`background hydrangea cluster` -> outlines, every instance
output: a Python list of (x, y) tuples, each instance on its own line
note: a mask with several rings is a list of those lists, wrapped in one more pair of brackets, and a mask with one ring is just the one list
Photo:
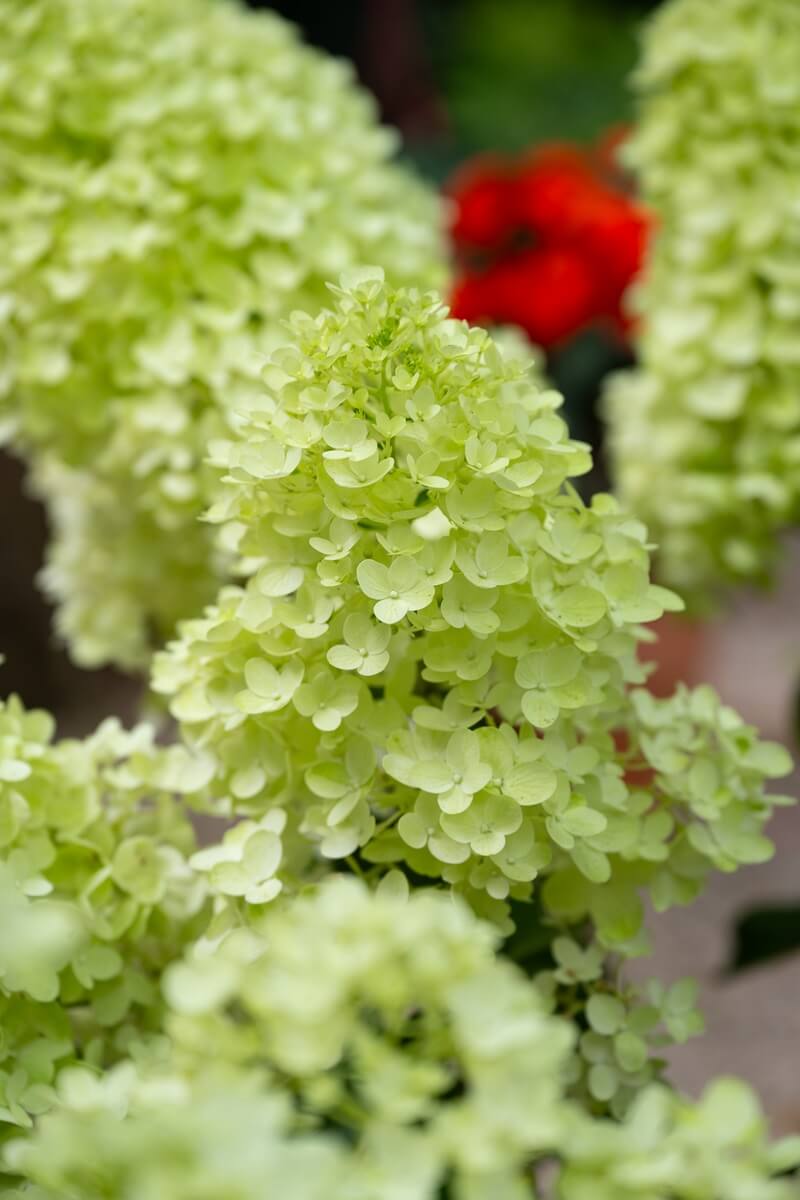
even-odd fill
[(324, 297), (324, 282), (352, 263), (379, 262), (397, 281), (438, 282), (443, 273), (437, 201), (410, 174), (390, 162), (397, 139), (376, 122), (372, 99), (354, 85), (350, 67), (302, 45), (284, 21), (217, 0), (121, 0), (110, 5), (98, 0), (1, 0), (0, 45), (5, 66), (0, 83), (0, 288), (3, 428), (32, 461), (34, 484), (47, 501), (56, 536), (44, 582), (60, 604), (59, 627), (79, 663), (139, 665), (181, 617), (197, 610), (212, 597), (227, 565), (199, 517), (208, 503), (211, 478), (202, 466), (207, 440), (225, 427), (226, 413), (254, 389), (266, 354), (282, 337), (281, 320), (296, 306), (314, 311)]
[[(180, 748), (157, 750), (148, 725), (126, 732), (112, 718), (87, 739), (53, 741), (53, 722), (44, 711), (26, 711), (14, 697), (0, 708), (0, 886), (3, 928), (0, 937), (0, 1010), (4, 1034), (0, 1059), (0, 1121), (25, 1127), (54, 1100), (53, 1083), (58, 1069), (77, 1057), (98, 1066), (133, 1051), (136, 1043), (160, 1026), (160, 974), (166, 964), (208, 926), (209, 908), (204, 879), (189, 866), (195, 836), (188, 815), (169, 790)], [(196, 772), (193, 786), (203, 782)]]
[(617, 378), (608, 396), (615, 475), (621, 495), (646, 521), (659, 545), (659, 566), (663, 579), (702, 599), (722, 581), (764, 576), (774, 559), (777, 532), (800, 518), (800, 364), (796, 336), (800, 299), (800, 198), (796, 181), (800, 146), (800, 11), (793, 0), (674, 0), (659, 10), (646, 32), (644, 60), (636, 79), (642, 100), (640, 124), (627, 154), (658, 224), (639, 299), (641, 367)]

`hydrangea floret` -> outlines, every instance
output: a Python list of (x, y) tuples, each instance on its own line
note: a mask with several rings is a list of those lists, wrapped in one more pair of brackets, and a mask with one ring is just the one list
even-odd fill
[(280, 321), (296, 306), (314, 310), (325, 296), (324, 281), (362, 260), (380, 262), (397, 281), (441, 281), (443, 268), (437, 200), (392, 158), (397, 138), (377, 123), (373, 100), (354, 84), (351, 66), (301, 44), (294, 29), (274, 14), (254, 13), (227, 0), (114, 0), (0, 0), (0, 51), (5, 65), (0, 82), (0, 414), (4, 433), (32, 463), (34, 484), (47, 501), (56, 535), (44, 581), (61, 606), (59, 628), (83, 666), (110, 661), (133, 667), (185, 617), (212, 599), (228, 566), (199, 517), (210, 500), (213, 477), (203, 465), (207, 440), (225, 429), (227, 411), (260, 386), (258, 376), (266, 354), (283, 336)]
[(657, 222), (643, 283), (637, 288), (639, 366), (615, 378), (608, 395), (613, 467), (620, 496), (648, 525), (659, 548), (659, 576), (703, 606), (728, 582), (765, 578), (774, 564), (780, 530), (800, 520), (800, 368), (796, 332), (800, 298), (800, 197), (796, 182), (800, 147), (800, 8), (791, 0), (670, 0), (652, 17), (644, 38), (644, 59), (635, 77), (641, 105), (638, 127), (625, 153)]

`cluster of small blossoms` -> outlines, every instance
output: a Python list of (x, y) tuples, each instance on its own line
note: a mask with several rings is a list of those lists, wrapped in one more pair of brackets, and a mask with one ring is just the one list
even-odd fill
[(182, 617), (212, 599), (226, 566), (214, 552), (211, 530), (197, 522), (209, 500), (203, 460), (209, 435), (224, 428), (226, 409), (256, 388), (265, 354), (282, 339), (280, 322), (294, 307), (318, 307), (326, 279), (363, 260), (381, 263), (396, 280), (436, 282), (443, 276), (438, 204), (422, 185), (390, 161), (397, 138), (377, 123), (372, 99), (354, 85), (351, 68), (300, 44), (293, 28), (274, 15), (252, 13), (224, 0), (114, 0), (0, 0), (0, 179), (0, 402), (4, 431), (35, 466), (34, 476), (54, 514), (57, 542), (46, 579), (50, 591), (64, 606), (59, 622), (78, 662), (137, 665)]
[(535, 984), (554, 1014), (568, 1014), (580, 1031), (565, 1077), (571, 1094), (595, 1111), (606, 1107), (614, 1117), (623, 1118), (638, 1094), (661, 1075), (665, 1062), (663, 1055), (666, 1046), (684, 1042), (703, 1031), (705, 1021), (696, 1007), (697, 986), (692, 979), (681, 979), (667, 988), (654, 979), (642, 991), (631, 984), (614, 966), (603, 946), (594, 940), (585, 945), (575, 937), (559, 934), (548, 945), (553, 967), (535, 974)]
[[(499, 1200), (530, 1200), (545, 1193), (557, 1200), (719, 1200), (793, 1200), (798, 1190), (777, 1175), (797, 1162), (796, 1144), (767, 1145), (758, 1105), (744, 1086), (728, 1080), (712, 1086), (696, 1106), (659, 1087), (645, 1088), (622, 1124), (596, 1118), (564, 1097), (563, 1066), (573, 1036), (568, 1021), (547, 1014), (533, 984), (513, 965), (495, 958), (496, 934), (458, 902), (433, 893), (373, 895), (359, 881), (332, 878), (315, 892), (268, 911), (259, 932), (243, 931), (214, 954), (193, 952), (165, 974), (170, 1047), (157, 1061), (119, 1066), (100, 1079), (79, 1068), (63, 1073), (60, 1110), (42, 1118), (33, 1136), (6, 1147), (4, 1168), (36, 1186), (36, 1200), (112, 1200), (164, 1195), (183, 1200), (210, 1193), (222, 1200), (262, 1200), (265, 1185), (297, 1200)], [(540, 1191), (540, 1165), (548, 1171), (547, 1192)]]
[[(181, 412), (173, 446), (171, 433), (164, 442), (165, 423), (157, 430), (144, 406), (132, 405), (126, 409), (114, 432), (110, 433), (101, 458), (91, 468), (79, 470), (66, 465), (51, 454), (34, 456), (29, 477), (34, 491), (46, 507), (51, 536), (38, 582), (54, 604), (54, 625), (74, 661), (89, 668), (110, 661), (128, 670), (144, 666), (150, 648), (168, 636), (179, 616), (202, 611), (230, 566), (199, 516), (210, 475), (202, 462), (204, 427), (219, 430), (219, 413), (209, 410), (204, 421), (192, 422), (191, 414)], [(180, 460), (193, 479), (184, 493), (163, 497), (160, 480), (167, 459)], [(131, 471), (131, 462), (143, 463), (135, 447), (140, 447), (150, 466), (146, 472)], [(138, 426), (147, 426), (143, 438)]]
[(660, 577), (703, 603), (724, 582), (764, 576), (774, 560), (779, 530), (800, 520), (800, 357), (796, 332), (800, 305), (800, 193), (796, 184), (800, 150), (800, 8), (790, 0), (673, 0), (657, 12), (646, 33), (644, 61), (635, 79), (642, 99), (639, 127), (626, 151), (658, 224), (638, 301), (641, 365), (613, 381), (608, 398), (613, 460), (620, 495), (647, 523), (659, 547)]
[(547, 1014), (537, 992), (517, 969), (496, 957), (497, 931), (475, 920), (465, 905), (428, 891), (373, 896), (360, 881), (333, 876), (313, 894), (267, 910), (258, 932), (228, 939), (214, 954), (193, 954), (165, 975), (165, 992), (175, 1015), (167, 1023), (177, 1062), (191, 1071), (219, 1055), (224, 1063), (259, 1068), (288, 1087), (299, 1113), (314, 1115), (321, 1124), (352, 1132), (355, 1154), (378, 1155), (382, 1145), (398, 1147), (395, 1165), (412, 1194), (435, 1194), (436, 1184), (448, 1171), (471, 1179), (475, 1196), (492, 1195), (491, 1188), (510, 1188), (534, 1153), (558, 1139), (561, 1100), (560, 1071), (572, 1040), (569, 1025)]
[(799, 1191), (796, 1179), (780, 1176), (797, 1166), (798, 1145), (795, 1138), (770, 1145), (766, 1138), (766, 1122), (755, 1096), (745, 1084), (728, 1077), (712, 1082), (696, 1104), (661, 1086), (650, 1086), (640, 1094), (623, 1122), (599, 1121), (576, 1123), (575, 1136), (566, 1142), (564, 1167), (556, 1183), (556, 1200), (720, 1200), (797, 1200)]
[(711, 871), (731, 872), (741, 866), (769, 860), (774, 848), (764, 832), (774, 806), (795, 803), (791, 798), (764, 791), (765, 781), (789, 774), (792, 758), (781, 744), (759, 740), (756, 730), (720, 700), (711, 688), (704, 686), (691, 690), (681, 686), (669, 699), (656, 699), (644, 688), (628, 693), (629, 712), (619, 717), (618, 728), (624, 732), (621, 755), (625, 768), (625, 786), (618, 819), (620, 835), (604, 877), (578, 869), (580, 863), (558, 864), (543, 885), (548, 909), (562, 920), (575, 922), (591, 914), (606, 945), (638, 954), (642, 915), (639, 894), (645, 886), (657, 911), (695, 901)]
[[(4, 1034), (0, 1051), (0, 1124), (24, 1126), (55, 1099), (52, 1086), (58, 1068), (77, 1056), (100, 1066), (159, 1028), (159, 973), (209, 922), (204, 881), (186, 861), (194, 848), (193, 828), (167, 788), (169, 774), (175, 774), (175, 752), (157, 752), (146, 726), (126, 734), (110, 719), (85, 741), (53, 739), (53, 721), (42, 710), (27, 711), (13, 698), (0, 707), (0, 901), (3, 911), (0, 938), (0, 1013)], [(195, 786), (202, 782), (195, 767)], [(191, 782), (185, 761), (184, 777)]]
[(314, 1131), (292, 1131), (287, 1097), (273, 1090), (255, 1088), (249, 1075), (190, 1086), (176, 1075), (142, 1079), (129, 1062), (99, 1078), (84, 1071), (64, 1070), (60, 1084), (61, 1106), (38, 1123), (36, 1134), (28, 1143), (17, 1139), (8, 1149), (4, 1166), (13, 1181), (3, 1192), (5, 1200), (142, 1200), (147, 1196), (168, 1196), (172, 1200), (193, 1200), (204, 1194), (219, 1200), (262, 1200), (270, 1192), (296, 1200), (379, 1200), (381, 1193), (342, 1192), (343, 1166), (347, 1155), (332, 1139)]
[(276, 809), (329, 860), (356, 856), (356, 866), (378, 877), (391, 864), (449, 884), (501, 920), (507, 898), (528, 898), (538, 875), (549, 875), (544, 897), (558, 916), (592, 914), (605, 940), (618, 944), (636, 939), (641, 913), (637, 892), (649, 883), (666, 903), (691, 898), (708, 869), (761, 857), (770, 802), (763, 794), (764, 778), (788, 770), (788, 756), (777, 748), (759, 748), (755, 734), (706, 691), (657, 702), (628, 689), (645, 678), (636, 654), (641, 626), (679, 603), (671, 593), (649, 583), (646, 530), (604, 495), (585, 506), (568, 481), (590, 465), (586, 447), (571, 441), (557, 410), (561, 397), (535, 383), (524, 360), (499, 350), (487, 333), (452, 320), (435, 295), (390, 289), (374, 269), (343, 279), (330, 312), (292, 317), (293, 347), (277, 351), (265, 373), (266, 389), (239, 415), (240, 438), (212, 446), (212, 456), (224, 476), (225, 493), (210, 514), (248, 578), (243, 587), (226, 587), (204, 617), (189, 621), (154, 665), (154, 687), (167, 697), (189, 743), (213, 757), (217, 812), (259, 818)]

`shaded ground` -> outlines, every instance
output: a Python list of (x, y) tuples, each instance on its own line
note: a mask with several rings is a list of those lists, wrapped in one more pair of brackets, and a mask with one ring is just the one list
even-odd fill
[[(770, 827), (777, 849), (773, 862), (728, 876), (716, 876), (700, 901), (688, 909), (676, 909), (650, 920), (654, 949), (653, 957), (636, 964), (635, 975), (643, 980), (654, 976), (670, 982), (690, 974), (701, 983), (699, 1004), (706, 1017), (706, 1034), (672, 1050), (670, 1078), (680, 1087), (696, 1095), (711, 1076), (725, 1074), (741, 1075), (759, 1091), (776, 1132), (800, 1132), (800, 1002), (800, 954), (786, 956), (726, 977), (723, 971), (730, 958), (733, 924), (742, 911), (767, 903), (800, 904), (800, 808), (780, 811)], [(800, 797), (800, 773), (785, 791)]]
[[(655, 956), (636, 966), (640, 978), (656, 976), (669, 981), (691, 974), (701, 982), (700, 1004), (706, 1016), (708, 1032), (671, 1052), (671, 1077), (677, 1085), (696, 1094), (712, 1074), (739, 1074), (758, 1088), (776, 1131), (800, 1131), (800, 952), (726, 978), (722, 971), (729, 959), (734, 921), (743, 911), (765, 904), (800, 904), (800, 808), (779, 810), (769, 831), (777, 850), (772, 862), (727, 876), (716, 876), (701, 900), (689, 909), (672, 911), (651, 920)], [(693, 667), (691, 682), (711, 681), (724, 698), (767, 736), (784, 741), (798, 758), (794, 712), (800, 665), (800, 538), (787, 541), (786, 567), (776, 593), (740, 596), (731, 611), (712, 627)], [(777, 790), (800, 799), (800, 771), (789, 781), (780, 781)]]

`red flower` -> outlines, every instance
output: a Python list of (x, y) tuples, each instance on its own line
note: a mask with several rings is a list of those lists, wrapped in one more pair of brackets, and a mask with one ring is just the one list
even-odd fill
[(599, 186), (584, 155), (572, 146), (553, 145), (539, 149), (521, 166), (516, 185), (518, 219), (521, 226), (546, 241), (570, 241), (584, 233), (591, 218), (592, 208), (597, 199)]
[(451, 195), (454, 202), (454, 214), (451, 226), (451, 234), (455, 244), (481, 248), (496, 248), (509, 238), (517, 224), (514, 206), (515, 181), (503, 161), (495, 158), (482, 158), (473, 161), (455, 177), (451, 185)]
[(587, 255), (592, 259), (602, 305), (606, 312), (622, 321), (621, 305), (626, 289), (642, 268), (648, 233), (648, 223), (642, 209), (624, 198), (609, 196), (603, 206), (599, 205), (585, 240)]
[(518, 324), (543, 347), (553, 346), (592, 322), (605, 321), (622, 333), (628, 328), (622, 305), (625, 290), (641, 268), (649, 225), (643, 209), (627, 195), (614, 156), (621, 134), (616, 130), (592, 155), (566, 143), (542, 146), (516, 163), (496, 158), (477, 160), (461, 171), (450, 187), (456, 210), (451, 232), (462, 272), (453, 295), (453, 313), (473, 322)]
[(591, 320), (597, 307), (595, 283), (584, 257), (567, 248), (541, 246), (522, 251), (491, 266), (481, 275), (466, 275), (455, 287), (452, 299), (452, 314), (474, 323), (512, 324), (524, 329), (533, 342), (543, 346), (556, 345)]

